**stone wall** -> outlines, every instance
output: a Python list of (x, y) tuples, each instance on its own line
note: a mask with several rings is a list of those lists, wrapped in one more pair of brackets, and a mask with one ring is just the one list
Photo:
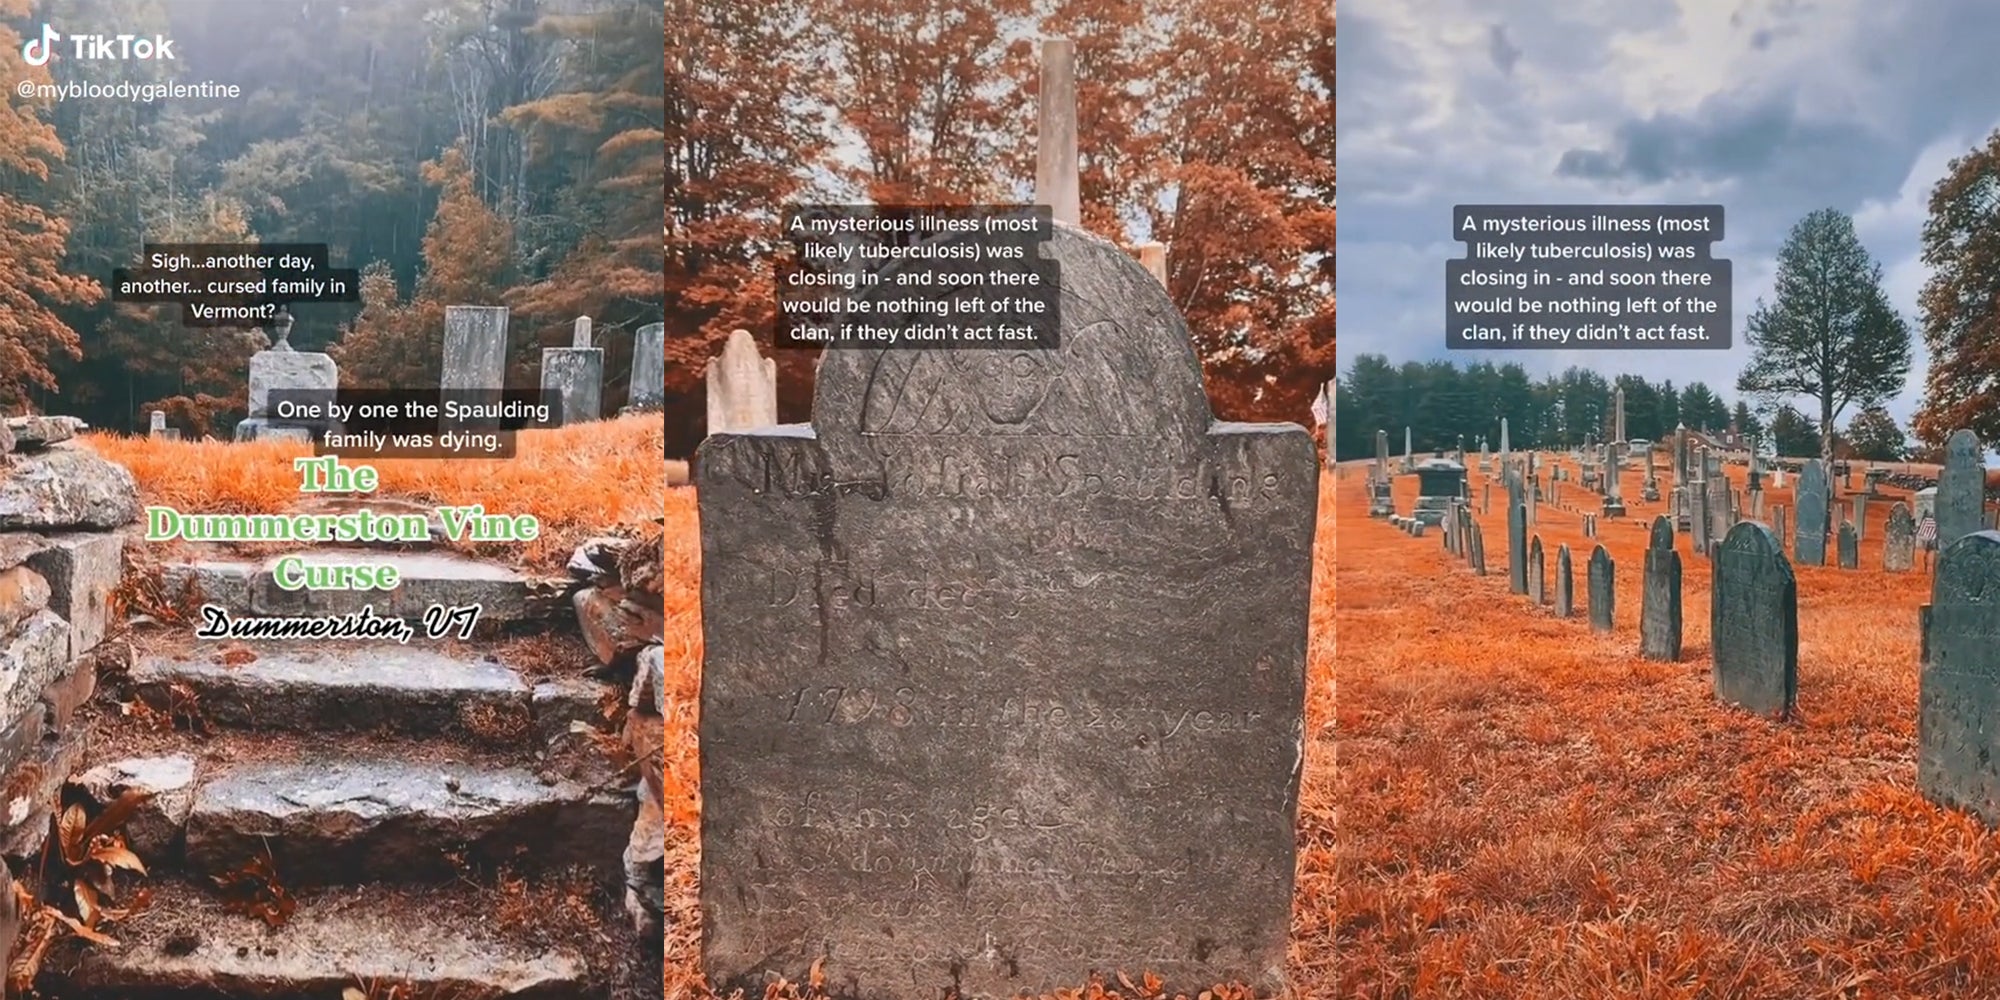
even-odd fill
[(94, 693), (100, 659), (130, 656), (122, 642), (105, 642), (113, 624), (113, 595), (121, 579), (123, 537), (114, 531), (139, 517), (137, 490), (132, 474), (71, 440), (78, 424), (65, 418), (17, 417), (0, 422), (0, 772), (7, 776), (0, 790), (0, 851), (10, 863), (0, 867), (0, 947), (11, 947), (20, 927), (11, 877), (34, 863), (44, 844), (61, 787), (83, 759), (88, 732), (76, 722), (76, 712)]

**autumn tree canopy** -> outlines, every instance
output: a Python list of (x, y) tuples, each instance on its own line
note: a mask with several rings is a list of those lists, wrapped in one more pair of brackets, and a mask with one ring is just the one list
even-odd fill
[(1995, 130), (1984, 145), (1952, 161), (1944, 178), (1934, 187), (1922, 236), (1923, 261), (1932, 273), (1920, 296), (1922, 335), (1930, 356), (1925, 393), (1913, 423), (1917, 438), (1929, 446), (1940, 446), (1956, 429), (1970, 428), (1985, 442), (2000, 441), (2000, 210), (2000, 130)]

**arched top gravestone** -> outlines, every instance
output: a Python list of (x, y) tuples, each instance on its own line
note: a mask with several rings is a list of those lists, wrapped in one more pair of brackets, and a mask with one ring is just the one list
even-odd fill
[(1648, 547), (1653, 550), (1670, 551), (1674, 549), (1675, 539), (1675, 530), (1672, 520), (1664, 515), (1657, 515), (1650, 526)]
[(703, 667), (700, 718), (704, 962), (719, 992), (802, 975), (822, 958), (824, 976), (854, 995), (885, 999), (1053, 992), (1104, 968), (1151, 969), (1190, 994), (1226, 979), (1282, 987), (1291, 914), (1305, 655), (1320, 462), (1304, 427), (1213, 421), (1187, 330), (1157, 280), (1113, 244), (1061, 224), (1044, 250), (1060, 263), (1060, 347), (1049, 351), (827, 348), (819, 367), (812, 423), (709, 436), (696, 466), (702, 552)]
[(1798, 640), (1797, 589), (1793, 571), (1774, 535), (1761, 523), (1746, 521), (1738, 523), (1719, 544), (1715, 556), (1711, 619), (1712, 675), (1716, 696), (1764, 717), (1788, 717), (1796, 701)]

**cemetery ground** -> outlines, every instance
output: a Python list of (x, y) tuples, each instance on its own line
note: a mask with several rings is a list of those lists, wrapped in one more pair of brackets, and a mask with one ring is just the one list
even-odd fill
[[(666, 962), (664, 1000), (714, 1000), (701, 975), (698, 895), (700, 816), (697, 726), (702, 648), (699, 553), (694, 489), (669, 490), (666, 523), (666, 695), (664, 759), (666, 782)], [(1318, 1000), (1338, 995), (1333, 934), (1335, 887), (1335, 840), (1333, 584), (1334, 531), (1331, 478), (1323, 477), (1313, 571), (1313, 595), (1305, 709), (1305, 745), (1298, 820), (1298, 860), (1288, 969), (1295, 999)], [(1097, 981), (1054, 995), (1053, 1000), (1136, 1000), (1167, 996), (1150, 989), (1144, 969), (1109, 971)], [(811, 1000), (826, 995), (813, 984), (814, 969), (800, 969), (795, 982), (772, 986), (768, 1000)], [(1257, 994), (1217, 983), (1204, 1000), (1249, 1000)], [(1226, 919), (1227, 913), (1161, 913), (1161, 919), (1211, 922)], [(737, 993), (741, 1000), (767, 1000)]]
[[(1508, 593), (1505, 487), (1495, 480), (1490, 510), (1480, 511), (1488, 476), (1471, 470), (1472, 510), (1488, 540), (1486, 577), (1445, 551), (1435, 529), (1416, 539), (1367, 514), (1363, 462), (1344, 465), (1337, 486), (1344, 558), (1338, 569), (1340, 773), (1327, 795), (1342, 804), (1336, 902), (1340, 997), (1992, 997), (2000, 978), (2000, 841), (1973, 816), (1929, 804), (1914, 787), (1919, 659), (1918, 606), (1929, 601), (1929, 572), (1884, 573), (1881, 552), (1891, 501), (1869, 503), (1857, 570), (1796, 565), (1799, 610), (1798, 707), (1794, 722), (1770, 722), (1717, 701), (1710, 688), (1709, 566), (1679, 533), (1686, 631), (1679, 663), (1640, 659), (1638, 622), (1646, 528), (1665, 505), (1638, 502), (1643, 469), (1627, 469), (1622, 485), (1630, 517), (1599, 521), (1598, 539), (1585, 539), (1580, 512), (1598, 509), (1566, 460), (1572, 478), (1559, 486), (1574, 512), (1543, 505), (1528, 533), (1542, 536), (1553, 595), (1557, 545), (1568, 544), (1576, 567), (1574, 619)], [(1596, 634), (1587, 622), (1584, 565), (1599, 541), (1616, 562), (1614, 631)], [(1395, 477), (1396, 510), (1410, 511), (1416, 478)], [(1766, 503), (1793, 509), (1791, 490), (1767, 490)], [(1744, 468), (1725, 470), (1740, 487)]]

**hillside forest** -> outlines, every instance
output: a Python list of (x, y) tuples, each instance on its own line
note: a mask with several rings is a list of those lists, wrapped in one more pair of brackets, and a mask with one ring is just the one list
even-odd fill
[[(74, 414), (103, 429), (130, 430), (158, 407), (189, 432), (222, 435), (245, 413), (248, 357), (269, 342), (258, 330), (186, 328), (179, 307), (113, 302), (106, 286), (113, 268), (134, 266), (145, 243), (326, 243), (331, 265), (362, 271), (360, 302), (294, 305), (293, 346), (335, 354), (345, 387), (437, 386), (445, 305), (510, 306), (509, 385), (536, 384), (540, 346), (567, 346), (572, 319), (590, 314), (607, 355), (606, 409), (624, 404), (633, 329), (661, 318), (663, 7), (641, 0), (94, 0), (0, 0), (0, 67), (9, 83), (0, 128), (0, 362), (0, 409)], [(78, 61), (63, 54), (41, 67), (25, 63), (21, 40), (46, 24), (66, 33), (129, 33), (172, 38), (174, 61)], [(22, 98), (15, 81), (236, 84), (239, 97), (142, 100)]]
[[(976, 204), (1032, 201), (1040, 38), (1065, 36), (1076, 43), (1082, 219), (1084, 226), (1127, 247), (1149, 239), (1168, 244), (1168, 294), (1190, 326), (1214, 406), (1224, 419), (1309, 421), (1315, 391), (1334, 374), (1334, 7), (1283, 0), (997, 0), (717, 0), (671, 6), (667, 59), (667, 388), (671, 450), (691, 451), (703, 432), (703, 370), (733, 329), (749, 329), (770, 352), (778, 214), (787, 203)], [(815, 349), (777, 349), (780, 420), (809, 419)]]

